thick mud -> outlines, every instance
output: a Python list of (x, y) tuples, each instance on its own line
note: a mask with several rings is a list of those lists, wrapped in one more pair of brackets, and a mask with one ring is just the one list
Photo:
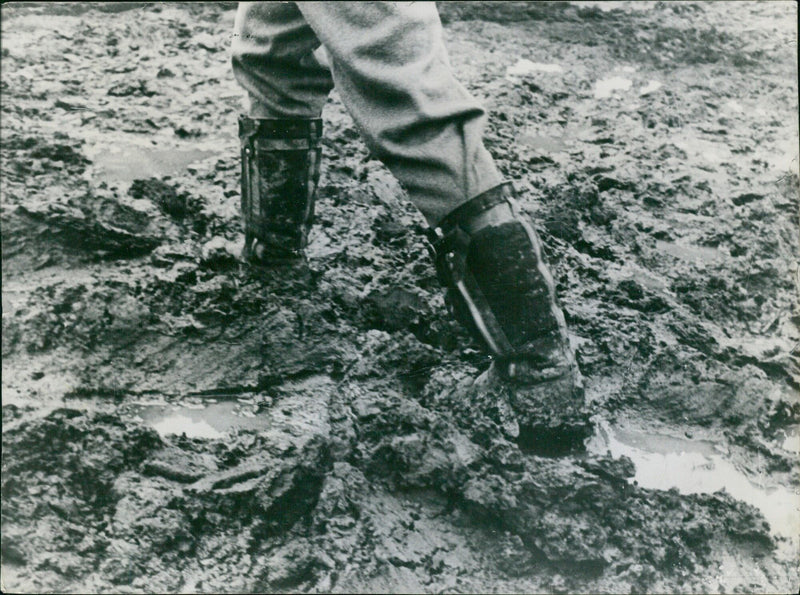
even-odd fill
[(2, 584), (4, 591), (129, 592), (796, 592), (800, 584), (799, 361), (797, 14), (793, 3), (460, 3), (440, 5), (451, 59), (458, 76), (489, 108), (486, 142), (542, 234), (578, 354), (597, 431), (580, 450), (553, 455), (531, 436), (519, 435), (508, 407), (462, 390), (491, 363), (448, 314), (426, 247), (423, 222), (386, 169), (368, 154), (335, 92), (326, 107), (320, 200), (305, 265), (262, 271), (240, 264), (237, 116), (242, 98), (227, 64), (234, 9), (231, 4), (14, 4), (2, 6), (2, 167), (3, 333)]

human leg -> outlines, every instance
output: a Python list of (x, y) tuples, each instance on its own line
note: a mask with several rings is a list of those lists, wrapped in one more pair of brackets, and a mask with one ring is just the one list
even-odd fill
[(448, 215), (431, 234), (434, 257), (439, 278), (447, 290), (447, 296), (456, 317), (494, 356), (493, 364), (460, 398), (487, 403), (506, 402), (516, 414), (515, 436), (526, 447), (544, 454), (556, 454), (579, 448), (592, 429), (584, 398), (583, 381), (570, 346), (565, 319), (557, 300), (554, 281), (543, 257), (541, 243), (528, 216), (519, 209), (509, 185), (503, 185), (469, 201)]
[(235, 21), (232, 62), (235, 78), (248, 93), (249, 103), (248, 116), (239, 117), (239, 133), (242, 144), (242, 208), (245, 230), (244, 256), (249, 260), (262, 263), (299, 257), (306, 243), (313, 215), (321, 155), (321, 111), (333, 84), (330, 71), (317, 61), (313, 53), (321, 44), (293, 3), (277, 2), (241, 2)]
[(567, 433), (570, 446), (584, 436), (588, 428), (583, 409), (582, 381), (569, 343), (563, 312), (557, 303), (554, 282), (543, 258), (541, 243), (528, 216), (518, 208), (510, 185), (504, 183), (482, 141), (484, 110), (454, 78), (443, 42), (440, 22), (433, 3), (370, 2), (366, 3), (304, 2), (298, 7), (330, 53), (335, 86), (373, 153), (387, 165), (431, 225), (437, 271), (448, 292), (456, 317), (481, 340), (496, 359), (490, 371), (475, 387), (504, 394), (520, 416), (520, 425), (543, 437)]

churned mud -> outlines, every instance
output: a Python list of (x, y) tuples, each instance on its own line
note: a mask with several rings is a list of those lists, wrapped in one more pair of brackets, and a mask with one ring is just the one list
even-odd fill
[(800, 543), (798, 308), (798, 130), (795, 3), (442, 3), (440, 7), (453, 67), (489, 110), (486, 143), (518, 191), (545, 242), (587, 386), (596, 431), (581, 451), (551, 453), (531, 436), (515, 438), (501, 404), (462, 399), (460, 388), (490, 364), (449, 315), (427, 253), (423, 222), (382, 164), (371, 158), (335, 92), (325, 110), (324, 167), (307, 265), (261, 271), (240, 265), (237, 117), (241, 96), (227, 64), (234, 11), (232, 4), (12, 5), (2, 6), (2, 411), (2, 586), (5, 591), (172, 592), (797, 592)]

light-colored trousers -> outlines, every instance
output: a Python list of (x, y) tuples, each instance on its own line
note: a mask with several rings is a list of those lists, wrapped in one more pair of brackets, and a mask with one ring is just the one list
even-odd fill
[[(235, 77), (250, 96), (250, 118), (318, 118), (334, 84), (371, 152), (388, 167), (432, 226), (461, 204), (504, 181), (481, 140), (486, 111), (454, 77), (443, 42), (441, 22), (434, 2), (246, 2), (240, 3), (235, 22), (232, 61)], [(330, 69), (319, 62), (313, 52), (323, 44), (330, 60)]]

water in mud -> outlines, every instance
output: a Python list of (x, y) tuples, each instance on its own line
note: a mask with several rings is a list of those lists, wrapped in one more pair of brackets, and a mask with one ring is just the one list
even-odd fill
[(182, 147), (162, 148), (144, 146), (128, 143), (110, 146), (97, 146), (87, 150), (93, 163), (92, 176), (99, 181), (125, 183), (129, 183), (136, 179), (170, 175), (181, 171), (193, 163), (214, 155), (216, 151)]
[(162, 436), (185, 434), (188, 438), (222, 439), (226, 433), (236, 429), (255, 430), (264, 430), (269, 428), (269, 419), (260, 413), (260, 406), (250, 399), (240, 400), (206, 400), (192, 404), (157, 404), (153, 403), (133, 404), (131, 411), (137, 419), (154, 428)]
[(704, 246), (692, 245), (684, 245), (672, 242), (657, 240), (656, 245), (657, 250), (664, 254), (687, 261), (691, 262), (712, 263), (719, 260), (725, 256), (717, 249)]
[(595, 85), (594, 96), (597, 99), (604, 99), (612, 96), (615, 91), (626, 91), (632, 87), (632, 80), (619, 76), (615, 76), (606, 79), (598, 80)]
[[(633, 461), (637, 472), (631, 481), (645, 488), (660, 490), (676, 489), (682, 494), (712, 493), (724, 489), (735, 498), (753, 505), (763, 513), (774, 533), (790, 539), (796, 548), (800, 538), (800, 494), (789, 486), (773, 484), (765, 475), (754, 476), (731, 462), (729, 448), (707, 440), (698, 440), (646, 431), (636, 428), (613, 427), (606, 422), (599, 422), (597, 434), (588, 441), (588, 450), (597, 454), (608, 452), (614, 457), (626, 456)], [(797, 452), (798, 440), (796, 434), (786, 436), (781, 448)]]

